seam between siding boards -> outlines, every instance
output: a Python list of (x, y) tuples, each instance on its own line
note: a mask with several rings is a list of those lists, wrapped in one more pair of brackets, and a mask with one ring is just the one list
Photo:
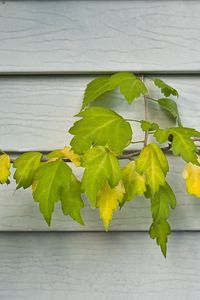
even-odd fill
[(55, 75), (62, 76), (72, 75), (81, 76), (86, 75), (90, 76), (95, 75), (97, 76), (106, 74), (107, 75), (120, 72), (132, 72), (138, 75), (142, 74), (143, 75), (154, 75), (156, 74), (157, 76), (162, 75), (170, 75), (168, 76), (179, 75), (187, 76), (194, 75), (199, 76), (200, 74), (200, 70), (196, 70), (192, 71), (183, 70), (179, 71), (179, 70), (174, 71), (168, 70), (160, 70), (152, 71), (142, 70), (138, 71), (138, 70), (127, 69), (124, 69), (120, 70), (113, 70), (93, 71), (94, 70), (88, 71), (74, 71), (72, 70), (66, 71), (22, 71), (8, 72), (0, 71), (0, 77), (19, 76), (37, 76), (37, 77), (46, 75), (51, 76), (57, 76)]

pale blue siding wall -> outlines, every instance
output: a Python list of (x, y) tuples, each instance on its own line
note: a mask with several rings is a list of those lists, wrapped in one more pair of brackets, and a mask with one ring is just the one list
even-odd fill
[[(1, 1), (0, 6), (0, 147), (16, 155), (25, 150), (48, 150), (62, 146), (71, 139), (65, 133), (73, 122), (73, 115), (79, 111), (85, 86), (90, 80), (99, 74), (128, 70), (153, 76), (157, 73), (179, 90), (180, 96), (178, 104), (184, 125), (194, 127), (200, 130), (200, 37), (200, 1), (191, 0), (159, 0), (115, 1), (111, 0), (65, 1), (56, 0), (20, 1)], [(169, 156), (171, 167), (169, 179), (177, 195), (178, 205), (176, 211), (172, 212), (170, 221), (174, 232), (170, 238), (168, 259), (164, 260), (154, 242), (149, 239), (147, 232), (151, 219), (148, 200), (138, 199), (116, 214), (111, 225), (111, 232), (107, 234), (100, 232), (103, 228), (97, 212), (90, 209), (87, 204), (84, 211), (85, 227), (81, 227), (62, 215), (56, 209), (50, 233), (38, 231), (49, 231), (41, 217), (29, 191), (15, 191), (14, 181), (7, 187), (0, 187), (0, 299), (79, 300), (161, 299), (200, 299), (199, 283), (200, 277), (200, 200), (186, 195), (184, 183), (181, 179), (181, 171), (184, 166), (180, 161)], [(116, 91), (110, 106), (126, 117), (143, 118), (143, 106), (142, 101), (135, 102), (131, 107), (120, 99)], [(149, 117), (153, 119), (158, 115), (158, 109), (153, 105), (149, 105)], [(163, 126), (170, 125), (161, 111), (159, 111), (159, 122)], [(134, 126), (135, 139), (139, 139), (143, 133)]]

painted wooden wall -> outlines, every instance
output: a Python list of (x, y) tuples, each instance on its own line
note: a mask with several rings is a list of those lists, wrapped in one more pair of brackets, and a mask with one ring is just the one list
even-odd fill
[(1, 72), (15, 73), (28, 72), (56, 73), (102, 72), (124, 70), (182, 72), (198, 72), (200, 67), (199, 52), (199, 42), (198, 33), (200, 29), (199, 16), (200, 4), (198, 0), (187, 1), (183, 0), (161, 0), (112, 1), (107, 0), (69, 1), (43, 1), (10, 1), (2, 1), (0, 5), (0, 25), (1, 31), (0, 60)]
[[(95, 76), (116, 71), (129, 70), (145, 75), (145, 79), (158, 75), (179, 90), (180, 97), (177, 102), (184, 125), (194, 127), (200, 131), (200, 40), (199, 36), (200, 24), (200, 2), (193, 0), (140, 0), (124, 1), (110, 0), (62, 1), (58, 0), (24, 1), (0, 1), (0, 147), (15, 156), (26, 150), (35, 150), (48, 151), (68, 144), (71, 139), (67, 131), (74, 121), (73, 115), (79, 111), (85, 86)], [(167, 260), (163, 259), (154, 241), (150, 240), (147, 233), (151, 220), (148, 201), (140, 197), (115, 214), (109, 234), (89, 231), (102, 231), (103, 228), (97, 211), (90, 209), (85, 198), (86, 207), (83, 213), (86, 225), (82, 227), (61, 215), (60, 208), (56, 208), (50, 233), (37, 231), (49, 231), (39, 213), (37, 205), (33, 202), (30, 191), (15, 191), (14, 181), (7, 187), (0, 187), (0, 299), (88, 299), (151, 299), (199, 299), (200, 263), (200, 200), (187, 195), (181, 175), (184, 164), (177, 158), (169, 156), (170, 168), (169, 180), (176, 192), (178, 204), (176, 210), (171, 213), (170, 221), (174, 232), (169, 240), (169, 254)], [(130, 107), (119, 95), (117, 91), (102, 98), (97, 105), (107, 105), (128, 118), (144, 118), (142, 99), (138, 99)], [(148, 107), (149, 118), (153, 120), (159, 115), (159, 123), (163, 126), (174, 124), (152, 103)], [(143, 134), (135, 124), (133, 127), (135, 139), (140, 139)], [(29, 231), (24, 234), (17, 231)], [(150, 89), (154, 93), (152, 85)]]

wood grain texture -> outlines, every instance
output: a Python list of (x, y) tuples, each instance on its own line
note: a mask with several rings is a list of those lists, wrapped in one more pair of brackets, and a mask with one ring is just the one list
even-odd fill
[[(98, 210), (91, 209), (86, 198), (84, 197), (85, 207), (82, 211), (82, 215), (85, 222), (85, 226), (82, 226), (75, 222), (69, 217), (63, 216), (61, 212), (60, 205), (56, 205), (53, 217), (51, 228), (49, 229), (39, 211), (38, 204), (33, 201), (31, 193), (31, 190), (21, 190), (15, 191), (16, 185), (13, 180), (9, 186), (0, 186), (0, 231), (100, 231), (104, 230), (102, 223), (100, 219)], [(200, 230), (200, 199), (188, 195), (185, 191), (185, 184), (182, 178), (182, 173), (184, 165), (179, 158), (168, 157), (170, 165), (170, 172), (168, 175), (168, 180), (176, 195), (177, 199), (177, 206), (175, 210), (171, 211), (170, 222), (172, 226), (172, 230)], [(127, 204), (119, 211), (115, 212), (110, 228), (111, 231), (118, 231), (122, 230), (129, 231), (148, 230), (152, 220), (150, 210), (149, 201), (142, 197), (138, 198)], [(80, 171), (74, 168), (75, 173), (80, 179), (82, 175)]]
[(54, 1), (1, 1), (0, 6), (0, 73), (39, 73), (68, 73), (116, 71), (121, 70), (165, 72), (200, 72), (200, 43), (199, 39), (200, 21), (200, 2), (196, 0), (189, 1), (181, 0), (170, 0), (158, 1), (154, 0), (140, 1), (63, 1), (58, 0)]
[(198, 300), (200, 296), (199, 280), (200, 274), (200, 248), (199, 243), (200, 233), (174, 233), (169, 237), (168, 258), (164, 259), (159, 249), (146, 233), (122, 233), (42, 233), (18, 233), (0, 234), (0, 298), (4, 300), (22, 299), (39, 300), (94, 300), (139, 300), (161, 300), (187, 300), (191, 299)]
[[(49, 150), (69, 144), (71, 137), (67, 132), (75, 120), (74, 115), (80, 111), (83, 92), (87, 83), (91, 81), (94, 77), (88, 76), (49, 76), (31, 77), (0, 77), (0, 148), (7, 150), (13, 150), (17, 151), (24, 150)], [(184, 125), (194, 127), (200, 129), (199, 119), (200, 119), (199, 99), (200, 91), (200, 76), (166, 76), (161, 78), (179, 90), (180, 96), (178, 103), (182, 119)], [(96, 102), (96, 105), (106, 105), (121, 114), (126, 118), (144, 119), (144, 107), (143, 99), (138, 99), (130, 106), (117, 91), (113, 93), (109, 93), (104, 97)], [(174, 125), (159, 108), (155, 103), (149, 103), (148, 111), (148, 118), (159, 123), (162, 127)], [(133, 122), (134, 140), (138, 140), (143, 139), (144, 135), (137, 124)], [(159, 90), (157, 90), (150, 81), (149, 85), (152, 96), (159, 97)]]
[[(88, 76), (74, 76), (52, 77), (6, 77), (0, 79), (0, 103), (1, 107), (0, 116), (0, 144), (2, 148), (13, 150), (41, 149), (45, 150), (54, 149), (57, 147), (62, 147), (70, 142), (72, 136), (66, 133), (76, 119), (73, 116), (81, 110), (82, 96), (87, 83), (95, 77)], [(98, 105), (104, 105), (107, 98), (108, 105), (126, 117), (130, 117), (144, 118), (143, 101), (139, 101), (130, 106), (119, 97), (119, 93), (115, 92), (111, 101), (108, 94)], [(133, 124), (133, 128), (135, 132), (135, 138), (140, 139), (143, 134), (139, 128), (138, 124)]]

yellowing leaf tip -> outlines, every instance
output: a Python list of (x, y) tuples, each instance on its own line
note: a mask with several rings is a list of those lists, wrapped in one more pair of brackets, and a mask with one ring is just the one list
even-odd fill
[(10, 158), (7, 154), (3, 153), (5, 154), (0, 155), (0, 183), (3, 184), (7, 182), (8, 178), (10, 175), (10, 166), (11, 166), (10, 162)]
[(61, 152), (64, 156), (72, 161), (76, 166), (80, 166), (81, 164), (81, 160), (80, 156), (73, 151), (70, 147), (65, 146), (61, 151)]
[[(188, 163), (185, 167), (182, 175), (186, 182), (186, 189), (189, 194), (194, 195), (199, 198), (200, 198), (200, 166), (194, 165), (196, 164)], [(200, 162), (200, 157), (198, 157), (198, 161)]]
[(99, 194), (97, 201), (97, 207), (99, 207), (100, 215), (101, 219), (103, 220), (105, 231), (108, 231), (109, 225), (109, 223), (112, 219), (112, 214), (119, 206), (119, 202), (121, 202), (123, 198), (125, 191), (125, 189), (122, 181), (119, 182), (117, 186), (116, 186), (112, 189), (109, 185), (107, 181), (105, 181)]

